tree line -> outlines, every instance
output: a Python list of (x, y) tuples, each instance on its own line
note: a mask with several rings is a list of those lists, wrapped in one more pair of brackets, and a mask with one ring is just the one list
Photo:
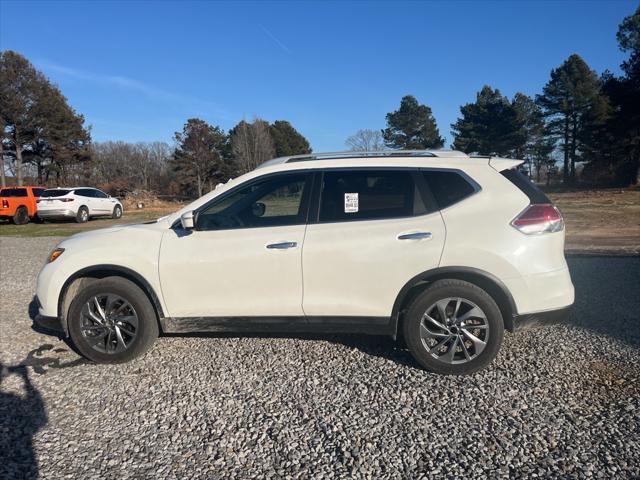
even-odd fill
[[(531, 175), (540, 182), (541, 171), (546, 171), (547, 181), (560, 162), (563, 184), (572, 185), (578, 183), (577, 164), (583, 165), (581, 179), (592, 183), (624, 186), (637, 183), (640, 163), (640, 7), (635, 13), (624, 19), (617, 32), (619, 48), (630, 56), (621, 66), (623, 74), (619, 77), (606, 70), (600, 77), (577, 53), (572, 55), (558, 67), (552, 70), (548, 81), (539, 94), (533, 98), (518, 92), (511, 99), (487, 84), (477, 93), (475, 101), (460, 107), (460, 117), (451, 125), (453, 141), (452, 148), (479, 155), (495, 155), (524, 159)], [(418, 102), (414, 96), (406, 95), (401, 101), (399, 109), (386, 115), (387, 128), (381, 131), (362, 129), (345, 141), (353, 150), (365, 150), (382, 148), (401, 149), (441, 149), (444, 143), (430, 108)]]
[[(287, 121), (243, 120), (228, 131), (197, 118), (188, 119), (180, 131), (175, 133), (173, 147), (166, 143), (91, 142), (91, 132), (83, 116), (74, 111), (58, 88), (21, 55), (12, 51), (1, 51), (0, 57), (0, 180), (4, 186), (6, 170), (22, 185), (26, 172), (37, 184), (62, 185), (89, 183), (119, 193), (136, 190), (150, 190), (174, 195), (199, 196), (231, 177), (241, 174), (274, 157), (310, 153), (311, 147), (307, 139)], [(578, 183), (578, 166), (582, 166), (581, 180), (599, 184), (626, 185), (637, 183), (640, 155), (640, 7), (620, 24), (617, 37), (620, 48), (629, 55), (622, 65), (622, 76), (616, 76), (607, 71), (599, 75), (578, 55), (574, 54), (552, 71), (541, 93), (532, 98), (520, 92), (509, 98), (492, 86), (485, 86), (477, 93), (475, 101), (460, 107), (460, 117), (451, 126), (452, 148), (479, 155), (496, 155), (524, 159), (532, 177), (540, 181), (542, 172), (549, 179), (560, 163), (563, 182), (568, 185)], [(361, 130), (347, 139), (345, 144), (353, 150), (408, 149), (441, 149), (445, 143), (430, 107), (408, 94), (402, 98), (398, 110), (386, 114), (386, 128), (382, 130)]]

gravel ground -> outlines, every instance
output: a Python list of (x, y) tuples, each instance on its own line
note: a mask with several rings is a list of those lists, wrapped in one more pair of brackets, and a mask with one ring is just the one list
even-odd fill
[(418, 369), (407, 352), (387, 338), (348, 336), (266, 336), (226, 335), (162, 337), (141, 360), (118, 366), (87, 365), (63, 341), (34, 331), (28, 312), (37, 272), (56, 238), (1, 238), (0, 243), (0, 357), (3, 367), (0, 389), (0, 478), (81, 478), (310, 477), (417, 478), (433, 476), (487, 478), (507, 477), (640, 478), (640, 258), (571, 258), (570, 264), (577, 291), (577, 308), (569, 324), (507, 335), (500, 355), (488, 370), (467, 378), (440, 377)]

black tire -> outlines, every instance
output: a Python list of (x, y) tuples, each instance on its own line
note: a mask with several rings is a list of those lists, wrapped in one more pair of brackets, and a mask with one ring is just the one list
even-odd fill
[[(122, 363), (127, 362), (145, 353), (152, 345), (158, 336), (159, 331), (156, 313), (146, 294), (134, 283), (122, 277), (113, 276), (93, 281), (80, 290), (72, 302), (68, 314), (68, 326), (71, 339), (74, 345), (82, 355), (96, 363)], [(87, 317), (83, 315), (83, 308), (92, 298), (103, 295), (114, 295), (123, 299), (131, 305), (138, 320), (135, 330), (135, 336), (124, 351), (117, 352), (108, 352), (98, 351), (88, 340), (82, 329), (86, 327)]]
[(85, 206), (81, 206), (78, 210), (76, 215), (76, 219), (75, 219), (77, 223), (86, 223), (89, 219), (89, 211), (87, 207)]
[(118, 205), (116, 205), (113, 210), (112, 215), (112, 219), (118, 219), (122, 217), (122, 207)]
[(28, 211), (26, 207), (22, 206), (21, 206), (17, 208), (16, 212), (12, 218), (13, 223), (17, 225), (23, 225), (28, 223), (29, 221)]
[[(504, 323), (500, 310), (493, 298), (482, 289), (472, 283), (453, 279), (436, 281), (415, 298), (409, 306), (403, 321), (403, 332), (406, 343), (412, 355), (423, 368), (435, 373), (449, 375), (467, 375), (485, 368), (496, 356), (500, 348), (504, 334)], [(477, 329), (471, 330), (473, 326), (462, 328), (453, 321), (444, 331), (425, 320), (426, 324), (422, 323), (426, 313), (432, 312), (430, 316), (440, 323), (440, 318), (439, 309), (431, 310), (439, 300), (441, 305), (448, 303), (443, 299), (452, 299), (445, 309), (447, 318), (457, 316), (450, 313), (456, 306), (457, 299), (461, 299), (462, 310), (475, 305), (485, 316), (476, 320), (469, 318), (468, 325), (478, 325)], [(423, 325), (429, 325), (429, 331), (440, 335), (436, 339), (429, 335), (423, 336), (424, 329)], [(477, 347), (468, 334), (474, 334), (475, 340), (484, 340), (484, 346)], [(439, 355), (442, 351), (450, 353), (454, 350), (451, 359), (458, 363), (448, 363), (446, 354)], [(439, 348), (435, 348), (439, 342), (447, 342)], [(427, 342), (433, 342), (430, 352), (428, 349)], [(451, 340), (445, 340), (448, 335)], [(465, 345), (460, 344), (463, 340)]]

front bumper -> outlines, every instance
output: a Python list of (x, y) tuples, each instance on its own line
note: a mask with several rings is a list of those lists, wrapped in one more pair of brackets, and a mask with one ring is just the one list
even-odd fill
[(37, 314), (34, 319), (35, 323), (44, 328), (66, 336), (67, 332), (62, 325), (62, 323), (59, 318), (46, 316), (39, 314)]
[(562, 308), (525, 314), (515, 315), (513, 320), (514, 330), (519, 330), (545, 326), (566, 322), (570, 315), (573, 309), (573, 304)]
[(45, 210), (39, 209), (36, 214), (41, 218), (58, 218), (75, 217), (77, 213), (72, 210), (68, 209), (49, 209)]

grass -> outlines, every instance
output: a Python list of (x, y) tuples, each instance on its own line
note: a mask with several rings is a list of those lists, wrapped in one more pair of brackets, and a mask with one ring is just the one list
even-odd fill
[(8, 222), (0, 223), (0, 236), (38, 237), (53, 236), (69, 236), (80, 232), (110, 227), (116, 225), (139, 223), (156, 219), (163, 216), (178, 210), (180, 206), (174, 206), (170, 208), (156, 208), (140, 210), (133, 210), (124, 213), (123, 217), (117, 220), (109, 218), (98, 218), (92, 219), (88, 222), (83, 224), (76, 223), (72, 220), (50, 222), (39, 224), (31, 222), (25, 225), (15, 225)]

